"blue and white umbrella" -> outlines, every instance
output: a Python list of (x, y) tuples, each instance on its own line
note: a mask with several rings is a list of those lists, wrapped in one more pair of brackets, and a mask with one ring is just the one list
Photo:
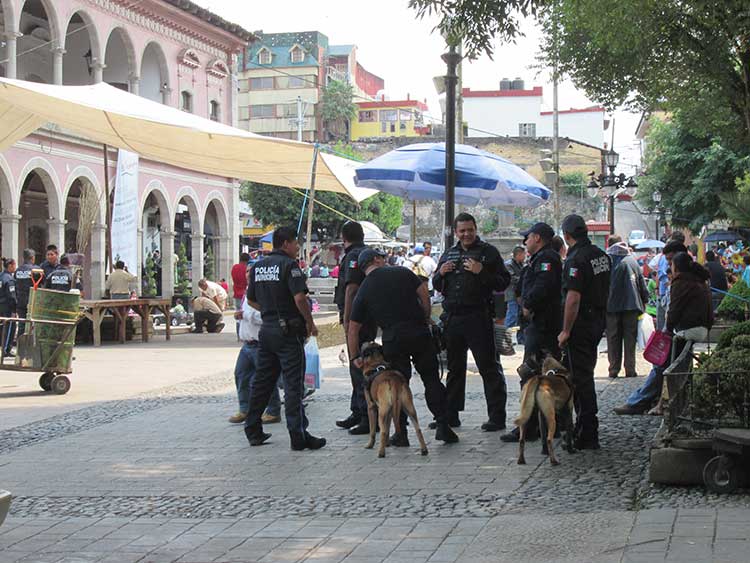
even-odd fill
[[(550, 198), (551, 191), (521, 168), (504, 158), (466, 145), (456, 145), (456, 203), (472, 206), (481, 205), (533, 208), (542, 204)], [(410, 200), (445, 200), (445, 143), (421, 143), (398, 148), (357, 168), (355, 180), (357, 187), (371, 188)]]

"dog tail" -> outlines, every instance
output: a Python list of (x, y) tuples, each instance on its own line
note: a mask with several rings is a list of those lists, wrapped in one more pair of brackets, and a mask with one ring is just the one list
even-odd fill
[(388, 387), (390, 391), (391, 395), (391, 400), (392, 416), (394, 423), (394, 427), (397, 434), (401, 432), (400, 422), (401, 404), (401, 396), (395, 384), (391, 383)]
[(521, 412), (514, 422), (517, 427), (520, 427), (526, 424), (532, 415), (535, 404), (535, 395), (539, 384), (539, 380), (537, 377), (533, 377), (524, 386), (521, 399)]

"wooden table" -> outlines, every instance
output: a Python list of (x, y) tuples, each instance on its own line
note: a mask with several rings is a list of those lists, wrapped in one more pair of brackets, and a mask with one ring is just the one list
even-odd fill
[(101, 346), (101, 323), (107, 311), (111, 312), (115, 319), (117, 332), (119, 341), (124, 344), (126, 340), (126, 324), (129, 310), (132, 310), (141, 317), (142, 335), (143, 342), (147, 342), (149, 338), (150, 313), (152, 309), (156, 309), (164, 314), (166, 322), (166, 339), (171, 340), (171, 300), (167, 299), (146, 298), (142, 299), (114, 299), (92, 300), (81, 300), (80, 305), (85, 317), (92, 321), (94, 346)]

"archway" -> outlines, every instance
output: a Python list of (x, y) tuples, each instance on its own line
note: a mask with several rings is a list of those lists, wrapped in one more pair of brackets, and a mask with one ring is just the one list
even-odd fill
[(105, 67), (103, 74), (103, 81), (115, 87), (125, 91), (130, 91), (130, 81), (136, 74), (134, 48), (131, 40), (126, 31), (121, 28), (115, 28), (111, 33), (107, 42), (104, 59)]
[(162, 247), (161, 233), (164, 225), (167, 231), (170, 223), (168, 209), (163, 195), (158, 190), (152, 190), (147, 196), (143, 205), (142, 224), (141, 264), (142, 286), (142, 295), (162, 295), (163, 288)]
[(72, 265), (80, 267), (81, 271), (81, 279), (87, 295), (98, 296), (102, 290), (102, 268), (104, 259), (102, 243), (99, 231), (102, 227), (101, 199), (98, 189), (87, 176), (79, 176), (71, 183), (65, 199), (65, 235), (64, 252), (70, 256)]
[[(192, 189), (186, 187), (179, 193), (175, 210), (174, 233), (175, 270), (174, 274), (175, 286), (175, 295), (188, 295), (191, 289), (195, 287), (196, 276), (202, 273), (201, 249), (202, 245), (195, 245), (196, 241), (200, 242), (202, 237), (196, 236), (200, 234), (200, 214), (196, 203), (197, 199)], [(191, 195), (180, 195), (186, 192)]]
[(65, 52), (63, 56), (63, 85), (86, 85), (94, 82), (94, 65), (100, 57), (100, 48), (96, 28), (91, 19), (85, 12), (79, 11), (70, 18), (65, 35)]
[(141, 96), (156, 102), (167, 103), (170, 89), (170, 85), (169, 70), (167, 60), (161, 47), (155, 41), (148, 44), (143, 53), (141, 64), (139, 93)]
[(23, 4), (18, 31), (22, 34), (17, 40), (17, 53), (33, 52), (36, 56), (17, 56), (17, 78), (36, 82), (53, 83), (54, 73), (53, 50), (58, 48), (60, 34), (59, 34), (54, 4), (48, 0), (28, 0)]
[(204, 217), (203, 233), (205, 237), (204, 242), (204, 277), (217, 281), (228, 276), (231, 256), (231, 249), (229, 243), (227, 218), (225, 207), (220, 199), (212, 199), (207, 205)]
[[(50, 185), (52, 181), (42, 169), (35, 169), (28, 174), (23, 181), (20, 195), (19, 210), (20, 219), (19, 228), (19, 245), (16, 256), (20, 256), (25, 248), (32, 248), (39, 257), (45, 257), (46, 248), (50, 242), (50, 230), (52, 218), (52, 214), (48, 204), (48, 192), (55, 189), (54, 185)], [(58, 241), (52, 242), (59, 245)]]

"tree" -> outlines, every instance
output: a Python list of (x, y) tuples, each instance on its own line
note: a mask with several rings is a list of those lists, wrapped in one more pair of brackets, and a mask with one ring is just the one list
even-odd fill
[(189, 286), (188, 271), (188, 264), (185, 244), (183, 242), (179, 245), (177, 253), (175, 295), (187, 295)]
[(143, 295), (147, 297), (153, 297), (157, 295), (156, 272), (156, 265), (150, 253), (146, 256), (145, 269), (143, 275), (143, 277), (145, 284), (143, 291)]
[(335, 80), (331, 80), (323, 91), (321, 99), (321, 116), (324, 123), (324, 127), (331, 136), (338, 139), (348, 137), (348, 122), (357, 115), (357, 106), (353, 101), (354, 93), (352, 85), (347, 82)]
[(215, 259), (213, 249), (213, 245), (211, 241), (209, 241), (209, 245), (204, 254), (204, 278), (208, 280), (215, 281)]
[(631, 0), (624, 2), (593, 0), (559, 0), (547, 4), (541, 14), (545, 35), (542, 60), (549, 67), (558, 59), (560, 72), (566, 75), (592, 99), (610, 108), (625, 104), (634, 109), (647, 110), (658, 108), (682, 115), (682, 128), (699, 137), (720, 136), (724, 145), (734, 148), (750, 141), (750, 15), (747, 0)]

